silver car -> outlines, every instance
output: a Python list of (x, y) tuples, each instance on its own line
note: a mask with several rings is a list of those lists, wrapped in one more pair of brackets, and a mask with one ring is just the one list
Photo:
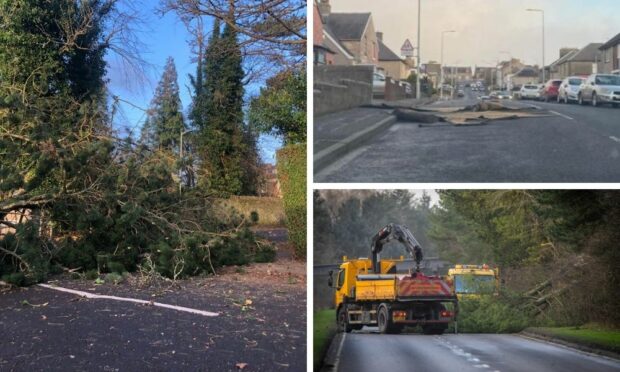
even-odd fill
[(538, 100), (540, 96), (540, 89), (539, 85), (531, 84), (524, 84), (521, 88), (519, 92), (519, 98), (522, 99), (534, 99)]
[(586, 79), (582, 77), (576, 76), (572, 76), (564, 79), (561, 84), (559, 88), (557, 99), (558, 103), (564, 102), (565, 103), (569, 103), (573, 101), (577, 101), (580, 88), (580, 86), (584, 83)]
[(594, 107), (604, 103), (610, 103), (616, 108), (620, 103), (620, 75), (604, 74), (591, 74), (580, 87), (578, 98), (579, 103), (583, 105), (587, 102), (591, 102)]

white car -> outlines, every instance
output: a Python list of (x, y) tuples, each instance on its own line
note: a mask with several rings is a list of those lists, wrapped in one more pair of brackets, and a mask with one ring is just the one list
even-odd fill
[(379, 73), (375, 72), (373, 76), (373, 87), (372, 87), (374, 96), (375, 95), (384, 95), (385, 93), (385, 81), (386, 79), (384, 75)]
[(540, 88), (538, 85), (532, 84), (524, 84), (521, 88), (519, 92), (519, 98), (522, 99), (535, 99), (535, 100), (539, 99), (540, 95)]
[(611, 72), (611, 74), (616, 75), (620, 75), (620, 69), (616, 70), (615, 70)]
[(615, 107), (620, 106), (620, 75), (604, 74), (591, 74), (580, 87), (578, 95), (578, 102), (583, 105), (587, 102), (591, 102), (592, 106), (598, 106), (599, 104), (610, 103)]
[(584, 84), (585, 78), (577, 76), (572, 76), (564, 79), (559, 87), (557, 99), (558, 103), (564, 102), (565, 103), (569, 103), (572, 101), (577, 101), (580, 88), (581, 84)]

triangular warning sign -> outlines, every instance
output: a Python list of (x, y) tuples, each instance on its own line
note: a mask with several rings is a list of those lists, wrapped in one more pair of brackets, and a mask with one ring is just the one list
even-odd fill
[(401, 48), (401, 51), (413, 51), (414, 49), (414, 48), (409, 39), (406, 39), (404, 43)]

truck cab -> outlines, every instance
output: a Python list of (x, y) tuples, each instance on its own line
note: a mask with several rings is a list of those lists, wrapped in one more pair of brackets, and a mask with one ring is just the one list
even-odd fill
[(485, 264), (481, 265), (468, 265), (458, 264), (448, 270), (448, 279), (452, 286), (455, 294), (460, 298), (474, 297), (486, 294), (499, 294), (499, 269), (491, 267)]

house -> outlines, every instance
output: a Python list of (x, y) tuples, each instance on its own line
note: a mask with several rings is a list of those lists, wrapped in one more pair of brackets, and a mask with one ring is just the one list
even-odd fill
[(509, 75), (508, 85), (511, 89), (518, 88), (525, 84), (537, 84), (539, 80), (540, 72), (539, 68), (534, 66), (525, 66), (514, 74)]
[(601, 56), (599, 60), (599, 71), (602, 73), (610, 73), (615, 70), (620, 70), (620, 33), (599, 47), (599, 51), (601, 52)]
[(435, 61), (429, 61), (428, 63), (424, 64), (421, 65), (421, 70), (432, 83), (435, 87), (437, 86), (439, 81), (441, 69), (441, 64)]
[(443, 66), (444, 81), (450, 85), (452, 81), (457, 82), (463, 81), (467, 81), (472, 79), (472, 71), (471, 67), (453, 66)]
[(385, 73), (385, 75), (390, 77), (395, 80), (404, 80), (409, 78), (411, 66), (404, 60), (383, 43), (383, 33), (377, 32), (376, 34), (379, 47), (379, 54), (378, 56), (379, 66)]
[(336, 53), (330, 48), (325, 45), (325, 38), (323, 25), (324, 21), (320, 14), (317, 0), (314, 0), (313, 13), (314, 11), (313, 24), (313, 45), (314, 63), (315, 65), (334, 64), (335, 56)]
[(503, 61), (499, 63), (496, 72), (496, 85), (505, 87), (507, 82), (506, 76), (517, 73), (520, 70), (526, 66), (520, 60), (512, 57), (509, 61)]
[(550, 79), (562, 79), (566, 76), (562, 76), (559, 69), (559, 65), (563, 64), (566, 60), (570, 58), (580, 51), (576, 48), (560, 48), (560, 58), (552, 63), (546, 67), (546, 71), (547, 75)]
[(474, 79), (480, 81), (480, 80), (484, 82), (485, 86), (490, 86), (494, 83), (493, 82), (494, 77), (495, 79), (496, 67), (484, 67), (476, 66), (474, 69)]
[[(345, 65), (352, 65), (355, 59), (352, 53), (345, 48), (339, 41), (337, 37), (331, 32), (327, 24), (327, 18), (331, 13), (331, 6), (328, 1), (314, 0), (314, 18), (313, 22), (314, 28), (314, 32), (313, 36), (315, 48), (314, 47), (315, 61), (316, 65), (324, 64)], [(325, 63), (321, 63), (323, 59), (325, 59)], [(316, 46), (320, 43), (320, 47)], [(325, 54), (324, 58), (321, 54)]]
[[(329, 0), (321, 0), (318, 4), (318, 8), (320, 15), (324, 21), (323, 26), (325, 39), (327, 40), (326, 46), (338, 53), (342, 53), (346, 60), (352, 64), (378, 65), (378, 60), (379, 48), (371, 13), (332, 13)], [(341, 64), (339, 59), (335, 58), (335, 64)], [(338, 50), (338, 46), (343, 50)]]
[(589, 75), (593, 73), (595, 69), (594, 67), (601, 58), (599, 48), (604, 44), (600, 43), (591, 43), (578, 51), (570, 53), (564, 60), (557, 64), (557, 69), (559, 76), (558, 78), (563, 78), (576, 75)]

